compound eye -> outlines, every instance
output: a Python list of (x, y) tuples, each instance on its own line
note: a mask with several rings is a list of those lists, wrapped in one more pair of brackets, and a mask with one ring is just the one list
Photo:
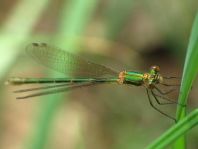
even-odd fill
[(159, 72), (160, 70), (159, 66), (155, 66), (157, 65), (153, 66), (150, 68), (156, 72)]

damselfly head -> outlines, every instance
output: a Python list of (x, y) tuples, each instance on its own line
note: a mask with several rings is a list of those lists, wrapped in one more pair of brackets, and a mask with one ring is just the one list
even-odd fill
[(160, 67), (156, 65), (152, 66), (151, 65), (150, 73), (155, 74), (156, 74), (160, 71)]
[(157, 84), (162, 82), (163, 81), (163, 77), (159, 74), (160, 68), (159, 66), (153, 65), (155, 66), (151, 66), (149, 76), (150, 84), (154, 83)]

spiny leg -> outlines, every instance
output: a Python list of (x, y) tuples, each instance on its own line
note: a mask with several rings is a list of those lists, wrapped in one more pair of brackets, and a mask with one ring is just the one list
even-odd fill
[[(152, 89), (151, 92), (157, 103), (160, 105), (174, 104), (177, 104), (177, 102), (171, 101), (172, 100), (166, 97), (161, 96), (154, 93)], [(168, 102), (160, 102), (160, 100), (156, 97), (158, 97), (167, 101), (170, 101)]]
[(160, 113), (173, 120), (176, 122), (176, 119), (173, 117), (165, 113), (156, 107), (154, 105), (150, 97), (148, 89), (146, 87), (147, 94), (149, 101), (150, 105), (156, 110)]
[(180, 86), (180, 84), (172, 84), (160, 83), (161, 85), (168, 86)]
[[(160, 98), (171, 102), (170, 105), (172, 103), (173, 104), (177, 104), (183, 107), (186, 107), (186, 105), (179, 103), (170, 99), (170, 98), (159, 95), (153, 92), (153, 89), (152, 91), (154, 95), (153, 94), (154, 98), (156, 96)], [(162, 90), (158, 90), (160, 89), (155, 86), (154, 87), (154, 88), (155, 90), (156, 88), (156, 92), (157, 90), (160, 94), (165, 95), (166, 95), (166, 94), (162, 94), (160, 91)], [(177, 89), (171, 89), (173, 90), (169, 90), (167, 94), (169, 94), (170, 93), (174, 91), (175, 90)], [(167, 104), (169, 104), (168, 102)]]
[(163, 76), (164, 79), (182, 79), (180, 77), (168, 76), (169, 77)]
[(160, 94), (165, 95), (170, 93), (176, 90), (177, 89), (171, 89), (165, 92), (161, 90), (157, 87), (154, 85), (154, 89), (156, 89)]
[[(174, 79), (182, 79), (180, 77), (176, 77), (172, 76), (174, 77), (169, 77), (163, 76), (163, 79), (167, 80), (166, 79), (168, 80), (171, 79), (169, 80)], [(170, 84), (164, 83), (160, 83), (161, 85), (168, 86), (180, 86), (180, 84)]]

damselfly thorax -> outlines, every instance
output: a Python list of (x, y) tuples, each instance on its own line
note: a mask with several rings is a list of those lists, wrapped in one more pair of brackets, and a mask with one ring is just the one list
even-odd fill
[(156, 65), (151, 67), (150, 72), (144, 73), (137, 72), (131, 71), (123, 71), (119, 73), (118, 78), (119, 78), (118, 81), (119, 84), (130, 84), (138, 86), (144, 85), (143, 86), (149, 89), (153, 89), (155, 84), (163, 83), (163, 78), (161, 74), (159, 73), (160, 69), (158, 65), (157, 67)]

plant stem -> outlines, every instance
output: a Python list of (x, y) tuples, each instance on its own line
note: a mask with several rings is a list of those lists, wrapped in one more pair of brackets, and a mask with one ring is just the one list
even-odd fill
[[(57, 45), (63, 49), (71, 49), (73, 50), (75, 45), (71, 44), (69, 39), (73, 38), (73, 36), (79, 36), (85, 29), (85, 27), (89, 20), (92, 13), (95, 9), (96, 4), (97, 0), (70, 0), (69, 2), (69, 6), (68, 8), (68, 3), (63, 3), (65, 4), (62, 8), (60, 26), (58, 33), (55, 40)], [(35, 129), (36, 131), (30, 143), (30, 148), (35, 149), (43, 149), (44, 147), (47, 143), (49, 135), (49, 133), (53, 131), (53, 129), (52, 125), (56, 116), (56, 113), (58, 109), (63, 102), (63, 100), (65, 104), (65, 100), (63, 96), (59, 95), (60, 96), (54, 96), (46, 97), (49, 99), (43, 101), (40, 108), (41, 110), (40, 115), (37, 121), (37, 125)], [(53, 74), (49, 74), (49, 76), (56, 76)]]
[(161, 149), (166, 147), (172, 143), (177, 139), (186, 133), (192, 128), (196, 126), (197, 126), (198, 122), (198, 109), (196, 109), (187, 116), (172, 127), (157, 139), (146, 148), (149, 149)]
[[(187, 105), (187, 98), (191, 89), (193, 81), (194, 81), (197, 75), (198, 71), (198, 65), (197, 61), (198, 57), (198, 13), (197, 13), (192, 29), (188, 47), (186, 56), (184, 68), (181, 85), (179, 98), (178, 102), (181, 104), (177, 106), (177, 114), (176, 112), (177, 117), (176, 118), (178, 122), (184, 118), (186, 114), (186, 106), (179, 106), (182, 105)], [(183, 136), (177, 140), (174, 146), (175, 149), (181, 148), (179, 149), (184, 149), (186, 145), (184, 136)]]

